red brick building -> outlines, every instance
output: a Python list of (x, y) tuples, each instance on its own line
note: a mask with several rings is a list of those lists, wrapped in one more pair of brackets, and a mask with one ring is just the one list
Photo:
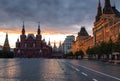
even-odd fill
[(40, 23), (38, 26), (37, 34), (35, 38), (34, 34), (30, 34), (26, 35), (25, 33), (25, 29), (24, 24), (23, 22), (22, 34), (20, 36), (20, 40), (19, 42), (19, 38), (16, 43), (16, 48), (14, 50), (14, 55), (15, 57), (28, 58), (35, 58), (44, 57), (48, 58), (52, 56), (51, 55), (52, 50), (51, 46), (46, 44), (45, 40), (42, 40), (42, 37), (40, 27)]

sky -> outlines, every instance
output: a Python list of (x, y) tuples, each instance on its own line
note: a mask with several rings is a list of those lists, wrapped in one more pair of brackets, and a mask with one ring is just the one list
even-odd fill
[[(36, 34), (36, 32), (38, 27), (38, 23), (40, 20), (41, 26), (42, 38), (45, 38), (47, 43), (50, 38), (52, 45), (55, 40), (57, 43), (57, 45), (60, 41), (64, 41), (64, 38), (68, 35), (75, 35), (75, 37), (80, 30), (81, 26), (85, 26), (86, 29), (91, 36), (92, 34), (92, 30), (95, 17), (97, 12), (98, 0), (0, 0), (0, 45), (2, 45), (4, 44), (5, 36), (6, 31), (9, 35), (9, 42), (11, 47), (13, 48), (15, 47), (15, 43), (17, 39), (21, 33), (22, 25), (23, 20), (25, 23), (26, 34), (32, 33)], [(120, 0), (111, 0), (111, 5), (115, 5), (113, 4), (115, 3), (117, 9), (120, 11)], [(102, 8), (104, 5), (104, 0), (101, 0)]]

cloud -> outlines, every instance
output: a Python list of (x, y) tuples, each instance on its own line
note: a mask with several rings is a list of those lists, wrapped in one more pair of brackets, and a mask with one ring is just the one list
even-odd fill
[[(65, 32), (68, 33), (73, 32), (79, 29), (79, 28), (74, 25), (79, 25), (79, 26), (83, 25), (87, 26), (87, 27), (89, 30), (92, 29), (95, 15), (96, 15), (97, 6), (98, 4), (98, 0), (11, 0), (0, 0), (0, 28), (6, 28), (10, 30), (16, 29), (20, 29), (22, 28), (17, 28), (22, 26), (22, 24), (21, 24), (23, 20), (26, 22), (26, 26), (27, 26), (29, 30), (32, 30), (37, 28), (37, 22), (40, 21), (41, 21), (43, 31), (49, 31), (47, 30), (54, 31), (52, 30), (63, 33)], [(117, 0), (117, 4), (120, 3), (120, 1)], [(101, 0), (102, 4), (104, 3), (103, 0)]]
[[(92, 34), (92, 30), (95, 16), (96, 16), (97, 8), (98, 4), (98, 0), (0, 0), (0, 40), (1, 38), (0, 44), (3, 45), (5, 37), (5, 32), (6, 32), (10, 33), (9, 37), (10, 39), (10, 43), (12, 47), (15, 47), (15, 43), (21, 32), (22, 22), (25, 21), (26, 31), (28, 33), (34, 33), (36, 34), (38, 22), (40, 21), (41, 23), (41, 29), (43, 38), (46, 38), (46, 40), (49, 40), (50, 37), (52, 43), (55, 40), (57, 42), (61, 41), (59, 40), (63, 41), (65, 37), (65, 35), (69, 35), (73, 34), (76, 35), (79, 30), (80, 32), (80, 27), (82, 26), (86, 26), (86, 30), (91, 34)], [(115, 0), (111, 0), (113, 6), (114, 1), (116, 2), (116, 7), (120, 12), (120, 0)], [(102, 6), (103, 8), (104, 1), (105, 0), (101, 0)], [(14, 39), (12, 38), (13, 36), (14, 38)]]

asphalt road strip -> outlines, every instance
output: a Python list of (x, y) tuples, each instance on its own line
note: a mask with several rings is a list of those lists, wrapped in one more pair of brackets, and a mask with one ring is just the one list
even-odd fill
[(82, 72), (81, 72), (84, 76), (88, 76), (86, 73)]
[(91, 79), (94, 81), (99, 81), (96, 79)]
[(77, 64), (75, 64), (81, 67), (89, 70), (100, 74), (105, 76), (110, 77), (112, 78), (120, 81), (120, 78), (115, 77), (101, 72), (97, 71), (87, 67)]

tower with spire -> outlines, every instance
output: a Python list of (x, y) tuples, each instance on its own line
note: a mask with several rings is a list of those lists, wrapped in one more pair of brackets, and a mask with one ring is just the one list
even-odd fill
[(21, 32), (21, 36), (20, 37), (22, 42), (24, 42), (26, 37), (25, 33), (25, 29), (24, 20), (23, 22), (22, 31)]
[(40, 22), (38, 22), (38, 29), (37, 34), (40, 35), (41, 33), (40, 26)]
[(98, 2), (98, 7), (97, 14), (95, 18), (94, 26), (93, 30), (94, 38), (93, 37), (94, 41), (95, 46), (96, 45), (101, 43), (102, 41), (107, 42), (110, 37), (112, 37), (112, 38), (114, 42), (117, 36), (117, 33), (120, 33), (116, 30), (119, 30), (119, 24), (116, 24), (120, 22), (120, 12), (116, 9), (115, 2), (114, 5), (111, 5), (111, 0), (104, 0), (104, 3), (103, 10), (101, 6), (100, 0)]
[(54, 53), (55, 52), (58, 52), (58, 49), (56, 45), (56, 42), (54, 40), (54, 45), (52, 49)]
[(97, 22), (99, 20), (102, 14), (102, 9), (100, 0), (99, 0), (97, 12), (96, 19)]
[(59, 47), (63, 46), (61, 44), (61, 40), (60, 42), (59, 45)]
[(23, 26), (22, 31), (22, 35), (25, 35), (25, 31), (24, 20), (23, 22)]
[(38, 22), (38, 28), (36, 38), (36, 40), (40, 41), (42, 39), (40, 26), (40, 22)]
[(60, 40), (58, 51), (61, 52), (62, 52), (62, 45)]
[(111, 6), (110, 0), (105, 0), (105, 2), (103, 10), (103, 14), (114, 14), (113, 10)]
[(16, 44), (16, 48), (19, 48), (20, 46), (20, 42), (18, 37)]
[(52, 48), (57, 48), (56, 43), (54, 40), (54, 47)]
[[(80, 32), (78, 32), (78, 36), (77, 36), (75, 41), (72, 44), (72, 52), (74, 55), (77, 51), (82, 50), (84, 53), (84, 54), (88, 54), (84, 52), (87, 52), (85, 51), (89, 48), (93, 47), (97, 45), (99, 45), (103, 42), (108, 43), (110, 41), (110, 37), (112, 41), (115, 42), (116, 42), (120, 32), (119, 29), (120, 31), (120, 11), (117, 10), (115, 5), (111, 5), (111, 1), (110, 3), (111, 0), (104, 0), (104, 5), (103, 10), (100, 2), (100, 0), (98, 0), (97, 15), (96, 14), (95, 19), (93, 31), (93, 37), (89, 36), (86, 31), (85, 28), (81, 28)], [(65, 47), (65, 43), (63, 43), (64, 45)], [(119, 59), (119, 54), (118, 57)]]
[(3, 51), (10, 51), (10, 49), (8, 37), (8, 33), (6, 33), (6, 36), (3, 48)]
[(48, 45), (51, 46), (50, 39), (49, 37)]

